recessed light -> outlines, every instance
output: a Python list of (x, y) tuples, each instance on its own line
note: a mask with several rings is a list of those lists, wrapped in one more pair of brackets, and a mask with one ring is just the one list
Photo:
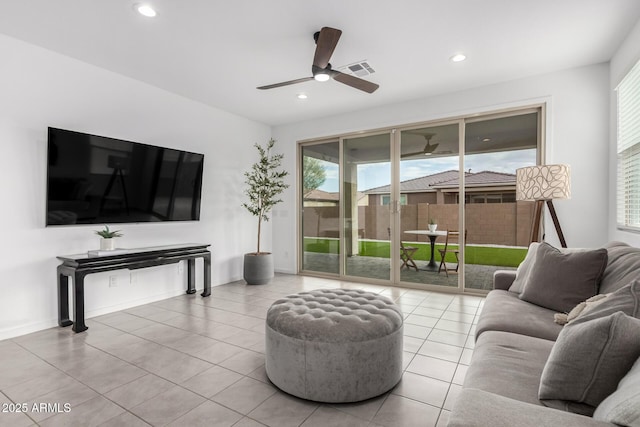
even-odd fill
[(299, 93), (297, 96), (298, 99), (307, 99), (308, 97), (307, 95), (303, 93)]
[(460, 62), (465, 60), (466, 58), (467, 57), (463, 54), (459, 53), (452, 56), (450, 59), (453, 62)]
[(148, 4), (135, 4), (134, 7), (135, 10), (142, 15), (148, 17), (154, 17), (158, 14), (157, 13), (153, 7)]
[(483, 137), (482, 142), (490, 142), (491, 140), (491, 138), (490, 138), (486, 137), (488, 138), (484, 138)]

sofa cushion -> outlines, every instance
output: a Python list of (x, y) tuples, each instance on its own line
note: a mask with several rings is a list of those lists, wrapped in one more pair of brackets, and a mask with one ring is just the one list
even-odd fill
[(541, 376), (539, 395), (539, 399), (561, 400), (579, 402), (596, 407), (609, 395), (615, 391), (617, 384), (628, 371), (640, 355), (640, 320), (628, 316), (619, 312), (612, 315), (566, 326), (562, 331), (552, 349)]
[(536, 405), (541, 405), (538, 396), (538, 390), (545, 363), (554, 343), (551, 341), (507, 332), (493, 331), (487, 331), (478, 338), (474, 350), (470, 366), (465, 376), (464, 387), (479, 389)]
[(561, 325), (554, 323), (554, 317), (555, 311), (525, 302), (519, 299), (517, 294), (508, 291), (494, 290), (487, 295), (476, 329), (476, 339), (486, 331), (500, 331), (511, 332), (551, 340), (555, 340), (562, 329)]
[(598, 293), (599, 285), (605, 268), (607, 264), (607, 249), (601, 249), (564, 253), (544, 242), (538, 246), (534, 265), (522, 292), (519, 297), (525, 301), (547, 308), (561, 312), (568, 312), (581, 302)]
[(603, 275), (600, 287), (600, 293), (609, 293), (614, 292), (636, 279), (640, 279), (640, 248), (630, 246), (625, 243), (619, 242), (611, 242), (604, 246), (608, 253), (608, 264)]
[(594, 419), (614, 423), (622, 426), (633, 427), (640, 426), (640, 359), (638, 359), (630, 370), (623, 378), (618, 385), (617, 390), (606, 398), (597, 408), (593, 416)]
[(457, 397), (448, 421), (447, 427), (530, 427), (551, 426), (574, 427), (613, 427), (610, 423), (593, 419), (589, 417), (561, 411), (527, 403), (481, 390), (470, 388), (464, 388)]
[(630, 317), (640, 318), (640, 280), (634, 280), (634, 281), (612, 293), (588, 310), (586, 310), (570, 323), (573, 324), (588, 321), (593, 319), (607, 316), (617, 312), (622, 312)]
[(524, 287), (527, 282), (532, 271), (533, 265), (535, 264), (537, 249), (540, 243), (536, 242), (532, 242), (529, 247), (527, 254), (525, 258), (519, 265), (516, 271), (516, 276), (512, 284), (508, 290), (519, 294), (523, 291)]

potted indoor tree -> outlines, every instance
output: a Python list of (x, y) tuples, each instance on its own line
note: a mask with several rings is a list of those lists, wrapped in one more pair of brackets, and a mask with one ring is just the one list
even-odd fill
[(252, 215), (256, 216), (258, 221), (257, 236), (257, 245), (256, 252), (244, 254), (244, 279), (248, 284), (257, 285), (269, 283), (274, 275), (274, 266), (271, 252), (261, 252), (261, 230), (262, 222), (269, 220), (269, 214), (274, 205), (282, 201), (278, 196), (289, 186), (283, 181), (289, 172), (279, 169), (284, 155), (271, 153), (276, 141), (271, 138), (265, 147), (255, 143), (260, 158), (245, 174), (247, 188), (245, 192), (249, 200), (242, 204)]
[(115, 238), (123, 236), (119, 229), (114, 231), (109, 229), (108, 225), (105, 225), (105, 227), (103, 230), (95, 231), (96, 234), (102, 237), (100, 244), (100, 250), (115, 250)]

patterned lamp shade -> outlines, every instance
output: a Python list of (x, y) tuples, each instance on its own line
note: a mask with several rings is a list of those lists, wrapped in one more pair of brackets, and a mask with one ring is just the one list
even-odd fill
[(520, 168), (516, 170), (516, 200), (529, 201), (561, 199), (570, 199), (571, 194), (570, 177), (570, 166), (562, 164), (554, 165), (543, 165)]

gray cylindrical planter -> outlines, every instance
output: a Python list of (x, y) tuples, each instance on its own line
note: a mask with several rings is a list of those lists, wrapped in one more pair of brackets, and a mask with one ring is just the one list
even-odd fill
[(261, 253), (259, 256), (254, 253), (248, 253), (244, 255), (244, 280), (250, 285), (259, 285), (268, 284), (274, 276), (274, 267), (273, 258), (271, 253)]

